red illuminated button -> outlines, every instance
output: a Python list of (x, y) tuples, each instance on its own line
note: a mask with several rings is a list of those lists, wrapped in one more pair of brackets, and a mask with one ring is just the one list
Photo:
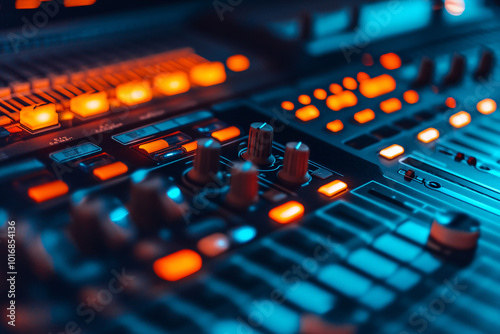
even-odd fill
[(301, 203), (294, 201), (290, 201), (283, 204), (273, 209), (269, 212), (269, 217), (273, 220), (281, 224), (287, 224), (292, 222), (302, 217), (304, 213), (304, 207)]
[(200, 270), (202, 266), (202, 259), (199, 254), (194, 251), (188, 249), (184, 249), (159, 259), (154, 262), (153, 269), (158, 276), (163, 279), (169, 281), (177, 281), (190, 275)]
[(65, 194), (69, 191), (67, 184), (62, 181), (58, 180), (55, 181), (36, 186), (29, 188), (28, 192), (28, 196), (33, 200), (38, 203), (42, 202), (61, 196)]
[(93, 170), (93, 174), (98, 178), (103, 181), (107, 180), (125, 173), (128, 171), (128, 167), (122, 162), (116, 162), (103, 166), (99, 167)]

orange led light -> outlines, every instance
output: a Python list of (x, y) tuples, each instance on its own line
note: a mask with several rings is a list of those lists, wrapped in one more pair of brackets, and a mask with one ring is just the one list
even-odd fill
[(69, 192), (69, 188), (65, 182), (59, 180), (58, 180), (29, 188), (28, 192), (28, 196), (33, 200), (38, 203), (46, 201), (63, 195)]
[(334, 94), (338, 94), (342, 92), (343, 90), (342, 86), (336, 83), (331, 83), (329, 87), (330, 92)]
[(407, 104), (414, 104), (418, 102), (419, 100), (419, 94), (414, 90), (409, 90), (405, 92), (404, 91), (403, 98)]
[(456, 107), (456, 101), (453, 97), (449, 97), (445, 100), (445, 104), (448, 108), (452, 108), (452, 109)]
[(83, 117), (87, 117), (106, 112), (109, 110), (109, 106), (108, 97), (106, 92), (100, 92), (96, 93), (89, 93), (81, 95), (75, 97), (70, 100), (70, 110), (74, 113)]
[[(64, 6), (67, 7), (71, 7), (88, 6), (92, 5), (97, 1), (95, 0), (64, 0)], [(42, 0), (45, 1), (47, 0)]]
[(402, 146), (395, 144), (381, 150), (379, 153), (381, 156), (387, 159), (391, 160), (403, 154), (404, 153), (404, 149)]
[(295, 112), (295, 116), (299, 119), (305, 122), (312, 120), (318, 117), (319, 117), (320, 113), (316, 106), (312, 105), (308, 105), (299, 109)]
[(170, 96), (180, 94), (189, 91), (190, 87), (189, 79), (187, 73), (180, 71), (172, 73), (164, 73), (157, 75), (154, 79), (154, 87), (160, 92), (165, 95)]
[(335, 133), (341, 131), (344, 127), (344, 126), (341, 120), (334, 120), (334, 121), (327, 123), (327, 125), (326, 126), (328, 130)]
[(429, 143), (439, 138), (440, 135), (438, 130), (434, 128), (431, 127), (420, 132), (417, 136), (418, 140), (424, 143)]
[(397, 111), (401, 109), (402, 108), (402, 104), (400, 100), (396, 98), (390, 98), (390, 99), (383, 101), (380, 104), (380, 109), (386, 113), (392, 113)]
[(40, 6), (41, 2), (41, 0), (16, 0), (15, 4), (15, 8), (18, 9), (32, 9), (37, 8)]
[(193, 67), (190, 71), (190, 78), (193, 83), (199, 86), (210, 86), (218, 84), (225, 82), (226, 78), (226, 74), (224, 66), (221, 62), (209, 62), (200, 64)]
[(323, 89), (315, 89), (313, 93), (314, 97), (319, 100), (325, 100), (327, 96), (327, 92)]
[(336, 95), (332, 95), (328, 97), (326, 101), (326, 105), (331, 109), (335, 111), (338, 111), (344, 108), (355, 106), (357, 104), (358, 100), (355, 94), (351, 91), (344, 91)]
[(286, 110), (290, 111), (294, 109), (295, 107), (293, 103), (289, 101), (285, 101), (281, 103), (281, 107), (285, 110)]
[(140, 145), (139, 148), (140, 149), (144, 150), (148, 153), (151, 153), (159, 151), (169, 147), (169, 146), (166, 140), (160, 139), (155, 141)]
[(298, 98), (299, 103), (303, 104), (304, 105), (309, 105), (311, 102), (311, 98), (307, 95), (303, 95), (305, 94), (301, 95)]
[(358, 86), (358, 84), (356, 80), (354, 78), (350, 77), (345, 77), (343, 80), (343, 86), (347, 89), (351, 90), (355, 90)]
[(202, 259), (200, 255), (194, 251), (188, 249), (184, 249), (156, 260), (153, 265), (153, 269), (157, 276), (168, 281), (177, 281), (190, 275), (200, 270), (202, 266)]
[(198, 250), (205, 255), (211, 257), (217, 256), (225, 251), (229, 248), (229, 241), (226, 235), (219, 233), (214, 233), (203, 238), (198, 241), (197, 246)]
[(374, 119), (375, 117), (375, 113), (370, 109), (365, 109), (363, 110), (358, 112), (354, 114), (354, 118), (358, 123), (363, 124), (368, 122)]
[(471, 122), (471, 118), (470, 114), (464, 111), (460, 111), (449, 118), (449, 122), (453, 127), (457, 128), (461, 128), (467, 125)]
[(55, 104), (46, 104), (42, 105), (35, 105), (22, 108), (20, 112), (20, 123), (28, 128), (33, 131), (47, 127), (54, 126), (58, 124), (58, 116)]
[(370, 77), (367, 73), (363, 72), (359, 72), (357, 75), (357, 81), (360, 82), (367, 79), (370, 79)]
[(368, 98), (374, 98), (391, 92), (396, 89), (396, 82), (393, 77), (387, 74), (382, 74), (382, 75), (369, 79), (364, 80), (360, 82), (359, 89), (364, 96)]
[(448, 13), (454, 16), (459, 16), (464, 12), (465, 8), (465, 1), (463, 0), (445, 0), (445, 8)]
[(127, 172), (128, 171), (128, 167), (122, 162), (117, 162), (113, 163), (103, 166), (96, 168), (93, 170), (93, 174), (98, 178), (103, 181), (110, 179), (123, 174)]
[(272, 209), (269, 213), (269, 217), (273, 220), (281, 224), (287, 224), (296, 220), (302, 217), (304, 213), (304, 207), (301, 203), (294, 201), (290, 201), (277, 207)]
[(401, 60), (399, 56), (397, 54), (393, 53), (388, 53), (381, 56), (380, 57), (380, 62), (383, 67), (389, 70), (393, 70), (398, 68), (401, 67)]
[(371, 55), (367, 53), (364, 53), (362, 56), (362, 60), (361, 60), (363, 65), (368, 66), (372, 66), (374, 63), (373, 59)]
[(135, 81), (122, 84), (116, 87), (116, 95), (119, 100), (123, 103), (129, 106), (147, 102), (151, 100), (153, 96), (149, 83), (145, 81)]
[(240, 130), (236, 127), (234, 126), (230, 126), (230, 127), (216, 131), (211, 134), (211, 136), (222, 142), (232, 139), (240, 135)]
[(196, 142), (192, 142), (182, 145), (182, 146), (185, 150), (187, 152), (191, 152), (196, 150), (197, 148), (197, 142), (195, 141)]
[(0, 126), (2, 126), (10, 124), (12, 122), (11, 119), (6, 116), (0, 116)]
[(346, 190), (347, 188), (347, 184), (339, 180), (336, 180), (322, 186), (318, 189), (318, 192), (326, 196), (331, 197), (332, 197)]
[(234, 72), (241, 72), (247, 70), (250, 66), (250, 62), (249, 60), (246, 56), (242, 55), (233, 55), (227, 59), (226, 64), (229, 69)]
[(481, 113), (487, 115), (488, 115), (496, 111), (497, 107), (497, 105), (495, 101), (491, 99), (488, 98), (478, 102), (477, 105), (477, 110)]

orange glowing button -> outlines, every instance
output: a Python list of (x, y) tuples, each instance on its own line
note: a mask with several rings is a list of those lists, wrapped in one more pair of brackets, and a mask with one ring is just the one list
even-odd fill
[(128, 171), (128, 167), (122, 162), (117, 161), (119, 162), (112, 163), (101, 167), (96, 168), (93, 170), (93, 174), (98, 178), (103, 181), (110, 179), (123, 174), (127, 172)]
[(389, 53), (382, 55), (380, 58), (380, 62), (383, 67), (389, 70), (393, 70), (398, 68), (401, 67), (401, 60), (400, 58), (397, 54), (393, 53)]
[(487, 115), (488, 115), (496, 111), (497, 107), (497, 105), (495, 101), (491, 99), (488, 98), (478, 102), (477, 106), (477, 110), (481, 113)]
[(342, 86), (336, 83), (331, 83), (329, 87), (330, 92), (334, 94), (338, 94), (342, 92), (343, 90)]
[(374, 63), (373, 59), (371, 55), (367, 53), (364, 53), (362, 56), (362, 64), (366, 66), (372, 66)]
[(370, 109), (365, 109), (363, 110), (358, 112), (354, 114), (354, 118), (358, 123), (363, 124), (368, 122), (374, 119), (375, 117), (375, 113)]
[(309, 105), (311, 102), (311, 98), (307, 95), (303, 95), (305, 94), (301, 95), (298, 98), (299, 103), (303, 104), (304, 105)]
[[(67, 7), (71, 7), (88, 6), (92, 5), (97, 1), (95, 0), (64, 0), (64, 6)], [(42, 0), (45, 1), (47, 0)]]
[(396, 98), (390, 98), (390, 99), (383, 101), (380, 104), (380, 109), (386, 113), (392, 113), (397, 111), (401, 109), (402, 108), (402, 104), (400, 100)]
[(344, 127), (344, 126), (341, 120), (334, 120), (334, 121), (327, 123), (327, 125), (326, 126), (328, 130), (335, 133), (341, 131)]
[(15, 8), (18, 9), (32, 9), (37, 8), (40, 6), (41, 2), (41, 0), (16, 0), (15, 3)]
[(424, 143), (429, 143), (439, 138), (440, 135), (438, 130), (434, 128), (429, 128), (420, 132), (417, 136), (418, 140), (419, 140)]
[(277, 207), (272, 209), (269, 213), (269, 217), (273, 220), (281, 224), (287, 224), (296, 220), (302, 217), (304, 213), (304, 207), (301, 203), (294, 201), (290, 201)]
[(360, 82), (359, 89), (364, 96), (368, 98), (374, 98), (391, 92), (396, 89), (396, 82), (393, 77), (387, 74), (382, 74), (382, 75), (369, 79), (364, 80)]
[(119, 100), (123, 103), (129, 106), (147, 102), (151, 100), (153, 96), (149, 83), (145, 81), (135, 81), (122, 84), (116, 87), (116, 95)]
[(169, 146), (166, 140), (160, 139), (155, 141), (140, 145), (139, 148), (140, 149), (144, 150), (148, 153), (153, 153), (164, 149), (169, 147)]
[(195, 141), (196, 142), (192, 142), (182, 145), (182, 146), (185, 150), (187, 152), (191, 152), (196, 150), (197, 148), (197, 142)]
[(327, 92), (323, 89), (315, 89), (313, 93), (314, 97), (319, 100), (325, 100), (327, 96)]
[(326, 104), (331, 110), (338, 111), (344, 108), (355, 106), (357, 104), (358, 100), (355, 94), (351, 91), (344, 91), (336, 95), (332, 95), (327, 98), (326, 103)]
[(343, 86), (347, 89), (351, 90), (355, 90), (358, 86), (358, 84), (356, 80), (354, 78), (350, 77), (345, 77), (343, 80)]
[(404, 149), (402, 146), (395, 144), (381, 150), (379, 153), (381, 156), (387, 159), (391, 160), (403, 154), (404, 153)]
[(56, 125), (58, 124), (58, 116), (55, 104), (46, 104), (44, 105), (36, 105), (25, 107), (20, 111), (20, 123), (25, 126), (32, 131)]
[(211, 136), (222, 142), (232, 139), (240, 135), (240, 131), (237, 127), (233, 126), (230, 126), (230, 127), (219, 130), (212, 133)]
[(318, 189), (318, 192), (326, 196), (331, 197), (332, 197), (346, 190), (347, 188), (347, 184), (339, 180), (336, 180), (322, 186)]
[(165, 95), (170, 96), (180, 94), (189, 91), (190, 87), (189, 77), (188, 77), (187, 73), (180, 71), (172, 73), (164, 73), (157, 75), (154, 79), (154, 87), (160, 92)]
[(359, 72), (357, 75), (357, 81), (360, 82), (367, 79), (370, 79), (370, 77), (367, 73), (363, 72)]
[(465, 1), (463, 0), (445, 0), (445, 8), (448, 13), (454, 16), (461, 16), (465, 9)]
[(414, 104), (418, 102), (419, 100), (419, 94), (414, 90), (409, 90), (405, 92), (404, 91), (403, 97), (406, 103), (407, 102), (409, 104)]
[(453, 97), (449, 97), (445, 100), (445, 104), (448, 108), (452, 108), (452, 109), (456, 107), (456, 101)]
[(281, 103), (281, 107), (285, 110), (286, 110), (290, 111), (294, 109), (295, 107), (293, 103), (289, 101), (285, 101)]
[(89, 93), (81, 95), (75, 97), (70, 100), (70, 110), (74, 113), (83, 117), (87, 117), (106, 112), (109, 110), (109, 106), (108, 97), (106, 92), (100, 92), (96, 93)]
[(249, 60), (246, 56), (242, 55), (233, 55), (227, 59), (226, 64), (229, 69), (234, 72), (241, 72), (247, 70), (250, 66), (250, 62)]
[(38, 203), (42, 202), (61, 196), (69, 192), (69, 187), (62, 181), (58, 180), (54, 181), (40, 185), (29, 188), (28, 192), (28, 196), (33, 200)]
[(217, 256), (225, 251), (229, 248), (229, 241), (226, 235), (219, 233), (214, 233), (203, 238), (198, 241), (197, 246), (198, 250), (205, 255), (211, 257)]
[(461, 128), (467, 125), (471, 122), (471, 118), (470, 114), (464, 111), (461, 111), (451, 116), (449, 119), (450, 124), (456, 128)]
[(157, 276), (168, 281), (177, 281), (188, 276), (193, 274), (201, 269), (202, 265), (202, 259), (200, 255), (194, 251), (188, 249), (184, 249), (156, 260), (153, 265), (153, 269)]
[(218, 84), (225, 82), (226, 78), (226, 74), (224, 66), (221, 62), (209, 62), (200, 64), (193, 67), (190, 71), (190, 78), (193, 83), (199, 86), (210, 86)]
[(299, 119), (305, 122), (312, 120), (318, 117), (319, 117), (320, 113), (316, 106), (312, 105), (308, 105), (299, 109), (295, 112), (295, 116)]
[(10, 124), (12, 122), (11, 119), (6, 116), (0, 116), (0, 126), (2, 126)]

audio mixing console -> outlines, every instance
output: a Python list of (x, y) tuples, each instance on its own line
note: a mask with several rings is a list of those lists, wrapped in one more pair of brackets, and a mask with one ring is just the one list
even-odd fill
[(497, 109), (500, 85), (500, 2), (492, 0), (378, 1), (184, 1), (124, 1), (122, 6), (93, 0), (16, 1), (1, 6), (0, 67), (0, 220), (2, 333), (72, 333), (119, 334), (202, 333), (218, 334), (299, 333), (309, 334), (396, 333), (496, 333), (500, 327), (500, 113)]

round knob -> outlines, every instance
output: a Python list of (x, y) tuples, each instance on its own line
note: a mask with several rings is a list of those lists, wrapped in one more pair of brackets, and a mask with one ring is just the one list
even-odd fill
[(309, 147), (301, 142), (289, 142), (286, 146), (284, 157), (284, 164), (282, 170), (278, 173), (278, 177), (283, 181), (287, 183), (296, 184), (302, 184), (310, 180), (310, 176), (308, 172)]
[(194, 158), (193, 167), (187, 174), (188, 178), (192, 181), (199, 184), (205, 184), (211, 181), (217, 181), (220, 163), (221, 144), (217, 140), (210, 138), (204, 138), (199, 140), (198, 141), (196, 153)]
[(272, 155), (273, 131), (273, 127), (266, 123), (256, 122), (251, 124), (249, 133), (248, 146), (243, 158), (252, 162), (258, 165), (269, 165), (274, 161), (274, 157)]
[(466, 214), (457, 212), (446, 212), (444, 213), (439, 213), (433, 221), (430, 233), (431, 238), (443, 245), (452, 248), (460, 250), (468, 250), (476, 247), (479, 236), (479, 222), (475, 219)]
[(258, 172), (254, 165), (249, 161), (235, 164), (231, 171), (230, 190), (225, 200), (232, 206), (240, 208), (244, 208), (252, 204), (258, 200)]

